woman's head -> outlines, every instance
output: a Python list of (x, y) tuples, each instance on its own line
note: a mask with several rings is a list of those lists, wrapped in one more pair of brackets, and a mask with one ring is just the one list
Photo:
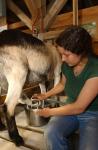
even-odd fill
[(87, 56), (90, 54), (92, 54), (92, 39), (89, 33), (83, 28), (79, 26), (72, 26), (68, 27), (64, 32), (62, 32), (56, 40), (56, 44), (59, 46), (64, 48), (65, 50), (66, 52), (66, 50), (78, 55)]

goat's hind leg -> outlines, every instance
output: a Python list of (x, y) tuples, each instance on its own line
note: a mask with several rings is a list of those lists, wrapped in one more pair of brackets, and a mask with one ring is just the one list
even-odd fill
[(9, 135), (13, 142), (18, 146), (23, 145), (24, 143), (23, 139), (19, 134), (16, 124), (14, 111), (19, 99), (22, 91), (22, 88), (24, 84), (26, 78), (26, 74), (24, 71), (24, 74), (21, 74), (21, 71), (18, 77), (17, 75), (17, 79), (13, 77), (15, 76), (11, 75), (10, 79), (8, 79), (9, 86), (8, 89), (7, 97), (6, 98), (4, 108), (4, 112), (6, 119), (8, 129)]
[(22, 137), (20, 136), (17, 128), (15, 119), (15, 115), (11, 116), (9, 115), (7, 110), (7, 106), (5, 103), (4, 107), (4, 111), (6, 119), (8, 130), (9, 135), (11, 139), (15, 144), (17, 146), (23, 145), (24, 143), (24, 141)]

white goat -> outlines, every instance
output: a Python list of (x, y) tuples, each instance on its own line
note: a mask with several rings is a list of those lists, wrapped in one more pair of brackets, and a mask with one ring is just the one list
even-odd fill
[(5, 81), (7, 81), (8, 85), (7, 95), (4, 104), (4, 111), (7, 123), (9, 135), (12, 140), (14, 141), (17, 146), (22, 145), (24, 142), (22, 138), (19, 134), (17, 128), (15, 120), (14, 111), (22, 92), (23, 87), (26, 81), (27, 82), (32, 82), (44, 80), (45, 75), (47, 78), (48, 74), (54, 73), (55, 78), (55, 84), (59, 81), (60, 77), (60, 71), (61, 63), (59, 55), (55, 49), (45, 45), (42, 41), (36, 38), (31, 35), (24, 33), (18, 30), (6, 30), (0, 33), (0, 65), (2, 69), (0, 71), (0, 75), (2, 79), (4, 76)]

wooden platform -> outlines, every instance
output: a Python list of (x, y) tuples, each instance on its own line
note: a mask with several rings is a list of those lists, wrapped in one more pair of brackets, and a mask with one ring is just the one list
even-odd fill
[(21, 111), (18, 115), (17, 113), (16, 120), (19, 131), (20, 134), (23, 138), (25, 142), (25, 145), (24, 146), (16, 147), (14, 143), (12, 142), (11, 141), (9, 137), (8, 132), (7, 130), (3, 131), (0, 131), (0, 149), (5, 150), (31, 150), (31, 149), (34, 150), (45, 150), (45, 145), (43, 135), (43, 131), (45, 126), (41, 127), (37, 127), (29, 126), (27, 122), (26, 115), (24, 111)]

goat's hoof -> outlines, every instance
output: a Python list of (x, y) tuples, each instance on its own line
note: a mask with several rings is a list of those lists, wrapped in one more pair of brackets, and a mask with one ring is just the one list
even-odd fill
[(16, 146), (19, 146), (24, 145), (24, 141), (22, 137), (20, 136), (15, 137), (14, 139), (12, 139)]

